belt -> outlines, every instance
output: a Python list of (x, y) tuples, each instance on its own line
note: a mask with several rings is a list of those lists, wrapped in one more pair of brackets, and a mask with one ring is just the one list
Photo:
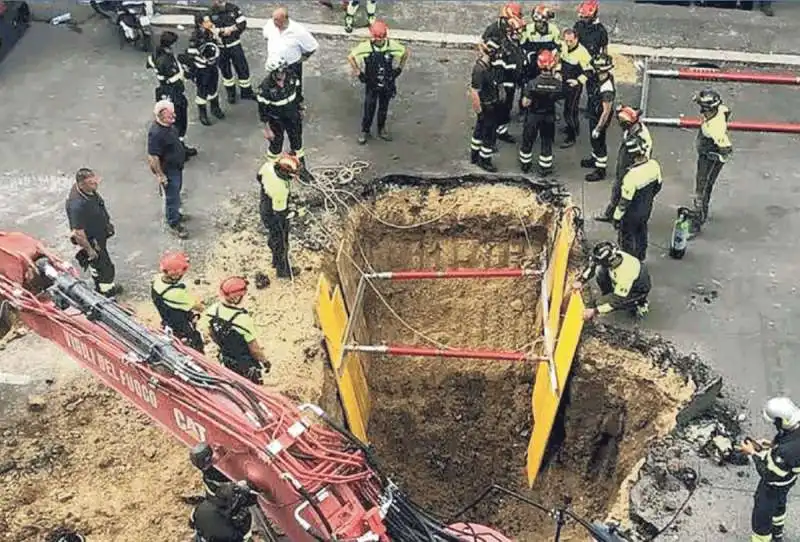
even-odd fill
[(257, 101), (266, 104), (264, 105), (281, 106), (287, 105), (293, 102), (296, 98), (296, 93), (293, 93), (288, 97), (284, 99), (275, 101), (270, 101), (260, 96), (257, 97)]

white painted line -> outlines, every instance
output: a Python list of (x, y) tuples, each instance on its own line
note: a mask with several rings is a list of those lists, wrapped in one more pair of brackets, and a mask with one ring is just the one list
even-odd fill
[(32, 378), (27, 375), (20, 375), (0, 372), (0, 384), (4, 384), (20, 386), (24, 386), (29, 384), (32, 382)]
[[(665, 48), (620, 44), (612, 44), (609, 48), (611, 53), (638, 57), (755, 64), (762, 65), (800, 66), (800, 55), (752, 53), (736, 51), (684, 48)], [(422, 32), (397, 29), (391, 29), (391, 37), (410, 43), (438, 44), (443, 47), (464, 48), (472, 48), (477, 44), (478, 36), (461, 34), (434, 32)], [(368, 38), (367, 28), (356, 29), (350, 34), (346, 33), (341, 25), (303, 23), (305, 27), (313, 34), (318, 36), (337, 37), (362, 40)], [(157, 14), (152, 17), (153, 26), (177, 26), (192, 27), (195, 23), (192, 15)], [(248, 29), (260, 32), (268, 19), (248, 18)]]

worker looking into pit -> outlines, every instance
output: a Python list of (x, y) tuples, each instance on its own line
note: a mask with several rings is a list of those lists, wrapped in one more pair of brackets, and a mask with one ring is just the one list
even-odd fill
[(190, 460), (193, 465), (202, 472), (202, 476), (207, 498), (215, 497), (217, 492), (223, 484), (230, 483), (230, 479), (213, 465), (214, 455), (212, 448), (207, 442), (200, 442), (190, 450)]
[(270, 370), (270, 363), (266, 358), (255, 336), (255, 325), (250, 314), (241, 304), (247, 292), (248, 284), (246, 278), (233, 276), (222, 281), (219, 288), (220, 301), (207, 309), (204, 314), (208, 321), (210, 335), (219, 348), (219, 360), (226, 367), (257, 384), (263, 384), (262, 372)]
[(591, 57), (587, 50), (579, 41), (577, 33), (571, 29), (565, 29), (562, 34), (562, 39), (560, 57), (564, 96), (564, 108), (563, 113), (566, 126), (566, 137), (560, 148), (568, 148), (574, 145), (577, 137), (580, 133), (579, 104), (583, 89), (592, 73)]
[(193, 510), (190, 521), (190, 525), (195, 531), (194, 542), (244, 542), (252, 540), (252, 515), (248, 509), (257, 503), (257, 494), (252, 491), (246, 481), (221, 484), (216, 493), (201, 503)]
[(294, 155), (284, 153), (274, 162), (268, 160), (258, 171), (257, 180), (261, 184), (260, 205), (260, 215), (263, 223), (268, 232), (268, 245), (272, 253), (272, 264), (279, 278), (291, 278), (299, 273), (298, 269), (291, 267), (289, 260), (289, 219), (290, 215), (289, 200), (292, 182), (299, 176), (302, 166), (300, 160)]
[(772, 440), (754, 440), (747, 438), (740, 446), (741, 451), (752, 458), (760, 478), (754, 498), (754, 505), (751, 518), (752, 535), (751, 542), (783, 542), (786, 516), (786, 506), (788, 493), (795, 484), (800, 473), (800, 414), (800, 409), (788, 397), (775, 397), (767, 401), (763, 411), (764, 418), (775, 426), (777, 433)]
[(651, 289), (651, 280), (646, 265), (635, 257), (619, 249), (613, 242), (603, 241), (594, 246), (590, 264), (583, 271), (580, 278), (573, 286), (573, 290), (581, 290), (587, 282), (596, 276), (596, 281), (602, 295), (593, 305), (584, 311), (584, 319), (588, 321), (600, 314), (607, 314), (615, 311), (626, 310), (640, 317), (646, 315), (649, 309), (647, 298)]
[(161, 318), (161, 328), (169, 329), (171, 333), (185, 344), (201, 353), (205, 351), (202, 337), (195, 325), (204, 308), (203, 303), (191, 295), (183, 278), (189, 268), (189, 261), (187, 255), (182, 252), (164, 253), (160, 261), (160, 274), (156, 275), (151, 284), (151, 298)]
[(616, 88), (612, 72), (614, 65), (611, 57), (604, 52), (592, 59), (592, 64), (597, 84), (592, 87), (588, 95), (588, 109), (591, 150), (591, 156), (580, 161), (583, 168), (592, 168), (595, 169), (584, 177), (587, 182), (593, 182), (605, 180), (608, 158), (606, 136), (613, 114), (613, 105), (616, 95)]

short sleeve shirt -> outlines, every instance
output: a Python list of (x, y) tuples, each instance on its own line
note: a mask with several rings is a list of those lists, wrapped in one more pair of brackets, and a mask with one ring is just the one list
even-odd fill
[(161, 167), (164, 172), (182, 170), (186, 159), (185, 148), (179, 137), (177, 130), (174, 126), (165, 126), (154, 121), (148, 132), (147, 154), (153, 156), (157, 156), (160, 160)]
[(89, 240), (104, 241), (108, 236), (110, 220), (103, 198), (97, 193), (90, 194), (82, 193), (74, 183), (67, 198), (65, 208), (71, 230), (83, 230)]
[(268, 40), (267, 47), (267, 58), (282, 57), (287, 64), (293, 64), (301, 60), (302, 55), (315, 52), (318, 46), (318, 42), (308, 30), (301, 24), (295, 21), (290, 20), (286, 29), (282, 31), (277, 28), (272, 20), (268, 20), (263, 29), (263, 35), (264, 39)]

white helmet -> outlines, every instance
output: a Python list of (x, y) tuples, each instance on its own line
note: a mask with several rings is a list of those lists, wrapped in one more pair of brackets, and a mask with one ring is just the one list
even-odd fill
[(763, 410), (763, 415), (766, 421), (774, 423), (779, 429), (793, 429), (800, 424), (800, 409), (787, 397), (776, 397), (768, 400)]
[(287, 63), (283, 57), (278, 56), (268, 58), (265, 64), (265, 68), (267, 72), (272, 72), (285, 70), (287, 66)]

